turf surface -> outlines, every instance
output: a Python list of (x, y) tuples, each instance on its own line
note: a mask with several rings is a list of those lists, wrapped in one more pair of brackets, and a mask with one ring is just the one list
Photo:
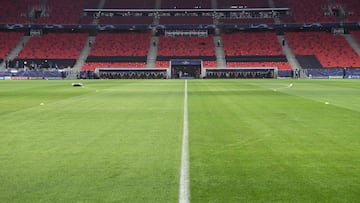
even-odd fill
[(307, 80), (303, 81), (262, 80), (260, 81), (206, 81), (189, 83), (189, 102), (191, 186), (191, 195), (193, 202), (358, 202), (360, 198), (360, 128), (358, 124), (360, 120), (360, 82), (351, 80), (331, 81), (326, 80), (320, 81)]
[[(0, 81), (0, 202), (178, 202), (183, 114), (184, 80), (140, 80), (96, 81), (83, 81), (84, 87), (71, 87), (71, 81)], [(360, 87), (360, 80), (189, 80), (188, 85), (191, 202), (358, 202), (360, 198)]]
[(0, 91), (2, 107), (0, 113), (1, 126), (0, 173), (0, 202), (159, 202), (173, 202), (178, 200), (178, 175), (180, 163), (183, 102), (183, 84), (171, 81), (164, 83), (153, 81), (85, 81), (85, 88), (72, 88), (69, 81), (13, 81), (2, 82)]

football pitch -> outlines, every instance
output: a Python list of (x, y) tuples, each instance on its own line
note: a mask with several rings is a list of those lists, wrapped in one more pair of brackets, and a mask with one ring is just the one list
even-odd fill
[(184, 144), (184, 134), (188, 144), (186, 161), (190, 170), (185, 172), (189, 187), (185, 189), (191, 202), (360, 202), (360, 80), (270, 80), (83, 80), (84, 87), (71, 87), (72, 81), (0, 81), (0, 202), (178, 202), (181, 197)]

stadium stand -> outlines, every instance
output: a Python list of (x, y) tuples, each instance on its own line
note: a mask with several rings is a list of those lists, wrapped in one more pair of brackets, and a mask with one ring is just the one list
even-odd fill
[[(106, 25), (110, 24), (123, 26), (124, 25), (153, 25), (159, 23), (161, 29), (179, 26), (186, 29), (186, 25), (197, 26), (218, 23), (220, 27), (225, 24), (236, 30), (220, 30), (221, 46), (215, 46), (212, 32), (206, 37), (167, 37), (160, 31), (157, 45), (157, 56), (155, 50), (151, 63), (147, 61), (147, 55), (155, 48), (151, 47), (151, 36), (148, 29), (141, 32), (125, 30), (110, 32), (96, 30), (90, 34), (94, 36), (97, 31), (96, 40), (91, 44), (89, 55), (85, 55), (86, 61), (80, 70), (87, 71), (92, 71), (99, 67), (124, 68), (169, 68), (171, 59), (202, 59), (204, 68), (217, 68), (218, 64), (227, 68), (250, 67), (276, 67), (280, 70), (288, 71), (292, 68), (287, 61), (285, 55), (274, 31), (257, 30), (253, 32), (237, 29), (236, 25), (250, 24), (275, 23), (280, 16), (280, 23), (356, 22), (360, 21), (360, 6), (359, 1), (347, 0), (336, 0), (332, 1), (324, 0), (272, 0), (273, 4), (268, 0), (216, 0), (216, 4), (211, 0), (205, 0), (193, 1), (189, 0), (177, 1), (137, 0), (109, 0), (103, 1), (103, 8), (118, 9), (153, 9), (159, 6), (163, 9), (208, 9), (215, 5), (219, 8), (267, 8), (271, 5), (280, 8), (290, 7), (289, 15), (250, 17), (224, 17), (214, 21), (212, 16), (196, 16), (180, 15), (172, 16), (160, 15), (158, 20), (152, 16), (120, 16), (114, 15), (94, 17), (92, 12), (88, 17), (83, 12), (83, 8), (98, 8), (103, 0), (80, 0), (76, 1), (68, 0), (20, 0), (12, 1), (8, 0), (1, 2), (0, 24), (5, 23), (66, 24), (92, 24)], [(299, 32), (285, 32), (286, 41), (303, 68), (360, 68), (360, 58), (343, 36), (321, 31), (304, 32), (298, 29)], [(89, 34), (87, 30), (80, 31), (85, 33), (75, 33), (70, 28), (60, 32), (53, 30), (45, 30), (45, 34), (31, 37), (15, 59), (19, 64), (29, 60), (72, 60), (71, 65), (77, 60)], [(24, 34), (24, 30), (17, 32), (0, 32), (0, 61), (7, 56)], [(360, 31), (353, 31), (351, 27), (350, 32), (354, 39), (360, 44)], [(215, 56), (219, 49), (224, 49), (225, 56)], [(223, 64), (215, 60), (222, 57), (226, 60)], [(40, 15), (35, 14), (40, 11)]]
[(206, 68), (216, 68), (217, 66), (217, 65), (216, 61), (203, 61), (203, 67)]
[(88, 35), (87, 33), (50, 33), (45, 35), (32, 37), (19, 54), (17, 58), (24, 59), (77, 59), (85, 43), (85, 41)]
[(182, 56), (201, 57), (199, 56), (206, 57), (212, 57), (215, 55), (214, 48), (214, 43), (212, 34), (207, 37), (166, 37), (161, 35), (159, 40), (158, 49), (158, 56)]
[(360, 20), (360, 5), (359, 1), (349, 0), (337, 0), (334, 2), (337, 2), (342, 8), (345, 12), (346, 13), (345, 17), (345, 21), (352, 22), (359, 22)]
[(159, 22), (161, 23), (159, 24), (169, 25), (173, 25), (178, 24), (176, 25), (183, 24), (213, 24), (213, 18), (210, 16), (195, 16), (197, 17), (189, 16), (161, 16)]
[(0, 32), (0, 59), (2, 59), (6, 57), (9, 53), (15, 46), (16, 44), (21, 38), (24, 34), (25, 33), (17, 32)]
[(294, 18), (297, 23), (302, 23), (323, 22), (336, 22), (337, 20), (335, 16), (327, 15), (325, 15), (326, 12), (327, 0), (314, 0), (310, 1), (306, 0), (288, 0), (290, 8), (291, 8)]
[[(170, 66), (170, 61), (156, 61), (155, 67), (158, 68), (169, 68)], [(216, 68), (217, 66), (217, 65), (216, 61), (203, 61), (203, 67), (206, 68)]]
[(280, 15), (280, 19), (281, 23), (294, 23), (295, 21), (293, 16), (291, 15)]
[(41, 0), (19, 0), (17, 1), (1, 1), (0, 24), (1, 23), (29, 23), (34, 12), (34, 9), (40, 6), (41, 2)]
[(350, 33), (352, 34), (351, 35), (354, 37), (358, 44), (360, 44), (360, 31), (354, 31)]
[(218, 7), (221, 8), (265, 8), (269, 7), (268, 1), (266, 0), (218, 0)]
[(86, 0), (84, 6), (84, 8), (89, 9), (91, 9), (98, 8), (98, 7), (100, 0)]
[(90, 56), (99, 56), (103, 57), (112, 56), (146, 56), (149, 47), (150, 41), (150, 33), (99, 33), (96, 38), (96, 40), (91, 49)]
[(141, 62), (117, 62), (109, 63), (93, 62), (89, 62), (84, 64), (81, 70), (84, 71), (93, 71), (97, 68), (145, 68), (146, 64)]
[(274, 4), (276, 8), (285, 8), (289, 7), (288, 0), (273, 0)]
[(285, 35), (287, 40), (293, 51), (297, 55), (315, 55), (321, 63), (323, 67), (327, 68), (350, 67), (360, 67), (360, 58), (350, 46), (342, 35), (335, 35), (331, 33), (325, 32), (287, 32)]
[(37, 23), (42, 24), (77, 24), (80, 22), (80, 18), (82, 14), (82, 11), (84, 7), (84, 0), (79, 0), (75, 1), (71, 0), (60, 0), (62, 1), (54, 0), (48, 0), (46, 6), (46, 11), (44, 15), (41, 16), (43, 17), (38, 18)]
[(80, 18), (80, 22), (78, 23), (83, 24), (93, 24), (94, 20), (94, 16), (83, 16)]
[(155, 66), (157, 68), (169, 68), (170, 66), (170, 61), (156, 61)]
[(161, 8), (166, 9), (189, 9), (200, 8), (204, 9), (207, 8), (211, 8), (211, 0), (200, 0), (196, 1), (188, 0), (183, 0), (181, 1), (161, 1)]
[(153, 17), (149, 16), (108, 16), (102, 16), (99, 20), (99, 24), (128, 24), (132, 25), (137, 24), (145, 24), (149, 25), (153, 23)]
[(278, 41), (275, 32), (237, 32), (235, 33), (222, 34), (223, 45), (224, 47), (225, 55), (230, 56), (267, 56), (284, 55), (282, 51), (281, 46)]
[(277, 67), (279, 71), (280, 70), (291, 70), (291, 67), (289, 63), (287, 62), (227, 62), (227, 66), (228, 68), (232, 67), (239, 68), (259, 67)]
[(106, 0), (104, 7), (106, 9), (110, 8), (115, 9), (154, 9), (155, 7), (155, 0), (120, 0), (122, 1), (116, 0)]
[(94, 70), (100, 67), (141, 68), (145, 68), (146, 64), (146, 58), (149, 47), (150, 41), (150, 33), (99, 33), (96, 38), (95, 42), (92, 46), (92, 48), (85, 64), (83, 65), (82, 70)]
[(245, 18), (243, 19), (221, 19), (219, 20), (220, 24), (253, 24), (270, 23), (274, 23), (274, 19), (272, 18)]

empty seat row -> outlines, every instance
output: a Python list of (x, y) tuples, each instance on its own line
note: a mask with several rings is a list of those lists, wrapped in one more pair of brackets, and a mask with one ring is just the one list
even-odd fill
[(23, 48), (17, 58), (45, 59), (78, 59), (79, 55), (85, 44), (88, 34), (86, 33), (48, 33), (50, 34), (45, 34), (41, 36), (35, 36), (31, 38), (28, 42)]
[(96, 62), (92, 63), (84, 63), (83, 68), (82, 66), (82, 71), (93, 71), (97, 68), (145, 68), (146, 64), (142, 62), (123, 62), (105, 63)]
[(339, 35), (335, 35), (331, 33), (325, 32), (302, 32), (300, 33), (293, 32), (289, 33), (285, 33), (286, 38), (295, 55), (315, 55), (319, 60), (323, 67), (329, 68), (346, 67), (360, 67), (360, 58), (357, 54), (348, 43), (343, 36)]
[(91, 49), (90, 56), (146, 56), (147, 54), (150, 42), (150, 33), (99, 33), (96, 38), (96, 40)]
[(323, 22), (336, 22), (337, 20), (335, 16), (331, 16), (325, 15), (325, 12), (323, 8), (326, 7), (328, 1), (326, 0), (314, 0), (310, 1), (306, 0), (290, 0), (288, 1), (292, 12), (292, 14), (296, 22), (300, 23)]
[(277, 70), (292, 70), (291, 67), (291, 65), (287, 62), (227, 62), (227, 67), (230, 68), (255, 68), (253, 67), (260, 68), (275, 67), (279, 69)]
[(20, 32), (0, 32), (0, 57), (1, 59), (5, 58), (16, 45), (24, 34)]
[(162, 35), (159, 37), (158, 50), (158, 56), (215, 56), (214, 45), (213, 37), (214, 36), (210, 35), (206, 37), (166, 37)]
[(85, 4), (84, 0), (75, 0), (77, 1), (69, 0), (48, 0), (46, 4), (46, 14), (37, 19), (37, 23), (42, 24), (79, 24), (83, 9)]
[(265, 56), (284, 55), (281, 46), (278, 41), (275, 32), (237, 32), (235, 33), (222, 34), (222, 37), (225, 55), (230, 56)]
[(29, 23), (31, 18), (30, 19), (30, 14), (33, 9), (41, 5), (41, 0), (19, 0), (13, 1), (7, 0), (5, 1), (1, 1), (0, 23)]

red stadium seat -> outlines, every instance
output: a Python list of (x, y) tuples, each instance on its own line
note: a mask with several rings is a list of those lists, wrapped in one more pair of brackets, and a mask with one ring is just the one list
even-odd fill
[(238, 33), (223, 34), (222, 37), (224, 48), (225, 54), (228, 56), (265, 56), (284, 55), (281, 46), (278, 41), (275, 32), (236, 32)]
[[(75, 0), (77, 1), (69, 0), (48, 0), (46, 6), (48, 10), (48, 14), (45, 16), (39, 18), (37, 22), (37, 23), (42, 24), (79, 24), (80, 22), (80, 18), (82, 14), (82, 11), (84, 7), (84, 0)], [(70, 10), (69, 5), (71, 5), (71, 9)]]
[(50, 34), (45, 34), (41, 36), (36, 36), (31, 38), (25, 46), (20, 53), (17, 58), (21, 58), (44, 59), (78, 59), (79, 55), (85, 44), (86, 39), (88, 35), (87, 33), (48, 33)]
[(0, 58), (2, 59), (6, 57), (13, 48), (15, 48), (15, 47), (17, 43), (21, 38), (24, 34), (20, 32), (1, 32), (0, 35)]
[(158, 68), (169, 68), (170, 66), (170, 61), (156, 61), (155, 63), (155, 67)]
[(8, 1), (1, 1), (0, 23), (29, 23), (31, 19), (30, 15), (32, 10), (37, 7), (41, 5), (41, 0), (22, 0), (12, 1), (6, 0)]
[(233, 68), (243, 68), (260, 67), (277, 67), (279, 71), (280, 70), (292, 70), (291, 67), (291, 65), (287, 62), (228, 62), (227, 65), (228, 68), (232, 67)]
[(295, 21), (299, 23), (303, 23), (324, 22), (335, 22), (337, 21), (335, 16), (327, 16), (324, 14), (324, 10), (322, 8), (327, 5), (328, 0), (312, 0), (310, 1), (306, 0), (289, 0), (289, 5), (293, 14)]
[(101, 33), (97, 35), (96, 40), (91, 49), (90, 56), (146, 56), (148, 51), (150, 40), (150, 33)]
[(146, 64), (141, 62), (123, 62), (105, 63), (95, 62), (93, 63), (85, 63), (82, 68), (81, 71), (93, 71), (97, 68), (145, 68)]
[(325, 32), (304, 32), (300, 33), (286, 33), (285, 35), (289, 44), (293, 50), (294, 54), (299, 55), (316, 55), (323, 67), (329, 68), (348, 67), (360, 67), (360, 58), (357, 54), (348, 43), (343, 36)]
[(160, 36), (158, 48), (158, 56), (213, 56), (215, 55), (213, 37), (209, 35), (208, 37), (170, 37)]

